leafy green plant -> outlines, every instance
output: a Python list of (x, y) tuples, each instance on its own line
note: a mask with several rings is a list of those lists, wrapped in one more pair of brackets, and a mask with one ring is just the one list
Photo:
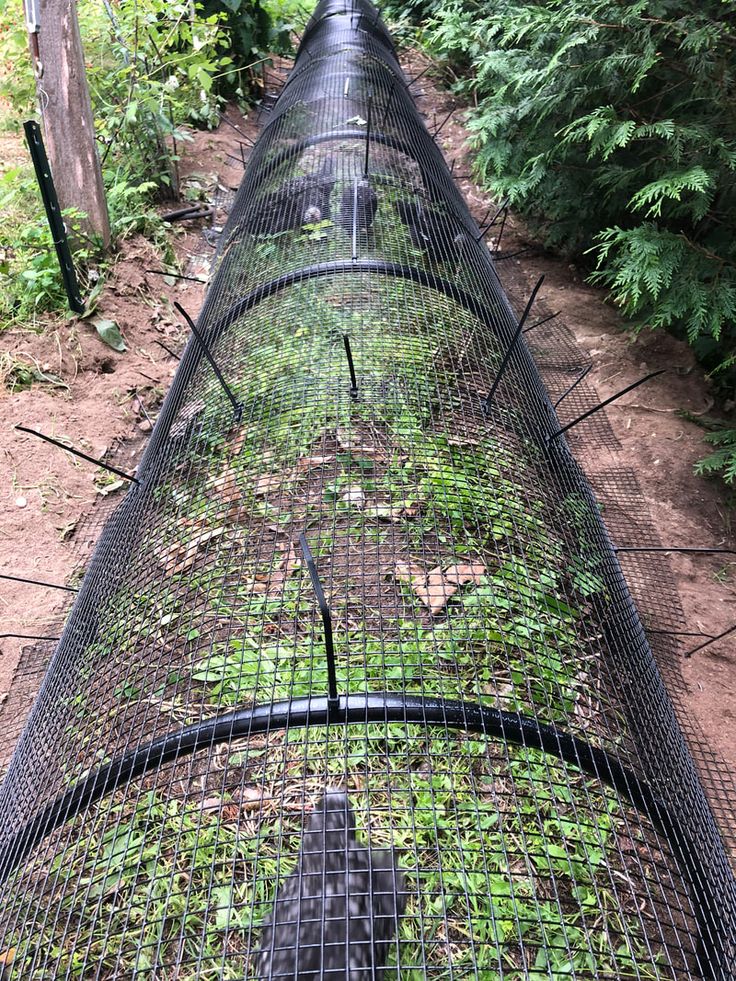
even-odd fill
[[(633, 322), (634, 330), (664, 328), (688, 339), (703, 363), (722, 387), (732, 384), (736, 362), (736, 243), (732, 232), (736, 219), (736, 38), (733, 0), (639, 0), (626, 4), (602, 0), (533, 0), (480, 6), (473, 0), (432, 0), (419, 6), (430, 22), (424, 38), (464, 76), (457, 87), (476, 102), (470, 123), (480, 176), (499, 197), (509, 197), (547, 244), (592, 264), (592, 281), (608, 288), (612, 299)], [(700, 471), (732, 465), (725, 437), (723, 453)]]

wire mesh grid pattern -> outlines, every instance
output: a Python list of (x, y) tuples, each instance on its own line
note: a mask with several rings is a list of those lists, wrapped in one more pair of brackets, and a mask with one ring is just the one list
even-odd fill
[[(711, 637), (689, 628), (682, 609), (668, 557), (662, 550), (668, 545), (660, 537), (648, 511), (636, 475), (616, 458), (620, 445), (604, 412), (599, 412), (572, 432), (574, 449), (584, 455), (584, 467), (605, 518), (608, 533), (618, 546), (644, 549), (619, 554), (627, 582), (635, 601), (657, 664), (661, 672), (709, 800), (734, 866), (736, 859), (736, 779), (722, 759), (715, 754), (687, 708), (688, 689), (681, 672), (681, 658), (692, 646)], [(563, 317), (547, 308), (543, 298), (535, 307), (535, 320), (542, 323), (529, 339), (531, 353), (554, 403), (592, 365), (589, 356), (578, 344)], [(565, 399), (561, 423), (581, 415), (600, 401), (594, 389), (581, 381)], [(515, 311), (522, 311), (526, 303), (523, 271), (504, 264), (500, 278)]]
[(710, 978), (731, 979), (736, 935), (736, 887), (716, 825), (589, 487), (567, 446), (548, 396), (476, 227), (415, 107), (377, 11), (369, 4), (323, 0), (307, 28), (292, 72), (262, 131), (219, 245), (212, 285), (192, 337), (129, 492), (106, 526), (0, 792), (0, 961), (8, 978)]

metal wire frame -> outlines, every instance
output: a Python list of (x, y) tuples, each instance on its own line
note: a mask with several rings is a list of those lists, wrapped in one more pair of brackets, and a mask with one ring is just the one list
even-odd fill
[[(563, 439), (545, 439), (560, 426), (524, 341), (515, 346), (488, 413), (484, 403), (518, 326), (466, 207), (391, 64), (380, 66), (386, 32), (369, 41), (375, 9), (359, 3), (346, 22), (339, 5), (319, 7), (289, 84), (254, 151), (218, 253), (218, 271), (196, 326), (243, 411), (238, 421), (200, 343), (190, 341), (132, 488), (107, 526), (0, 794), (5, 870), (0, 951), (16, 950), (10, 976), (239, 977), (254, 966), (263, 925), (290, 874), (320, 795), (336, 783), (347, 789), (365, 841), (398, 849), (409, 896), (391, 941), (389, 976), (729, 977), (734, 933), (734, 885), (720, 839), (593, 498)], [(335, 637), (335, 684), (354, 716), (328, 724), (324, 629), (306, 570), (293, 546), (302, 533), (319, 569)], [(350, 943), (350, 926), (322, 919), (311, 947)], [(268, 234), (268, 221), (296, 214), (296, 226)], [(355, 191), (368, 150), (369, 180), (357, 208)], [(346, 372), (346, 336), (359, 385)], [(358, 876), (354, 899), (370, 895)]]

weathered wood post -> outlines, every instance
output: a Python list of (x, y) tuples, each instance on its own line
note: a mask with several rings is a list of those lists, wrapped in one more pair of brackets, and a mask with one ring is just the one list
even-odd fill
[(46, 147), (59, 200), (62, 211), (72, 207), (88, 216), (81, 224), (86, 232), (99, 236), (107, 249), (110, 243), (110, 226), (100, 164), (95, 143), (94, 126), (75, 0), (27, 0), (27, 16), (32, 30), (28, 7), (34, 6), (38, 32), (31, 34), (31, 49), (36, 61), (36, 82)]

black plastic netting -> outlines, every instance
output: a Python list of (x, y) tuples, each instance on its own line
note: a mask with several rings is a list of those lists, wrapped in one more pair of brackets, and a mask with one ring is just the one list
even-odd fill
[(215, 275), (197, 324), (230, 391), (222, 386), (201, 344), (191, 339), (130, 491), (107, 524), (0, 791), (0, 962), (4, 978), (422, 978), (734, 978), (736, 885), (709, 806), (586, 479), (572, 457), (525, 341), (498, 281), (489, 252), (416, 108), (377, 10), (365, 1), (323, 0), (308, 26), (292, 72), (253, 152), (219, 248)]

